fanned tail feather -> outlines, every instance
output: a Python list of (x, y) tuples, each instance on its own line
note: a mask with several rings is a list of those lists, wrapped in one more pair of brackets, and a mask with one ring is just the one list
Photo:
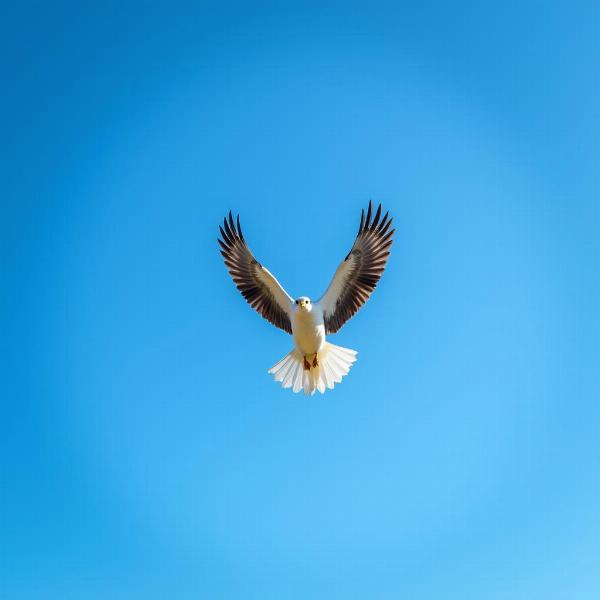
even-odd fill
[(318, 366), (305, 371), (303, 365), (304, 357), (300, 351), (294, 349), (273, 366), (269, 371), (275, 381), (281, 382), (283, 388), (291, 388), (295, 394), (303, 389), (305, 395), (313, 395), (317, 389), (321, 393), (325, 393), (326, 389), (333, 389), (335, 384), (341, 382), (343, 377), (347, 375), (352, 365), (356, 360), (356, 351), (326, 342), (318, 355)]

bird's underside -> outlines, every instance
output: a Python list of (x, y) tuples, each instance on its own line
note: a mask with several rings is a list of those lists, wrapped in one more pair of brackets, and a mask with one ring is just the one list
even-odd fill
[(374, 215), (370, 201), (367, 213), (363, 210), (357, 236), (351, 250), (338, 267), (330, 284), (321, 298), (313, 303), (306, 295), (293, 300), (273, 275), (254, 258), (245, 241), (238, 216), (235, 223), (231, 211), (220, 229), (222, 239), (218, 240), (225, 263), (236, 285), (248, 303), (268, 321), (294, 337), (294, 349), (268, 371), (285, 387), (292, 387), (294, 392), (304, 389), (305, 394), (313, 394), (317, 389), (323, 393), (326, 388), (333, 388), (349, 370), (355, 360), (356, 352), (326, 342), (326, 335), (336, 333), (365, 303), (375, 288), (385, 268), (393, 241), (392, 220), (387, 212), (382, 218), (382, 208), (380, 204)]

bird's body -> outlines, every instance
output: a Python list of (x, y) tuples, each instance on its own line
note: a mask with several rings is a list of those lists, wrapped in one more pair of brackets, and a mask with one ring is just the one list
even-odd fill
[(365, 303), (381, 276), (388, 258), (394, 230), (390, 230), (391, 221), (387, 214), (381, 219), (381, 204), (372, 220), (372, 206), (370, 202), (366, 218), (363, 210), (357, 238), (351, 250), (339, 266), (328, 288), (322, 297), (314, 304), (306, 295), (293, 300), (271, 273), (256, 260), (245, 243), (238, 218), (236, 227), (231, 212), (220, 229), (223, 239), (219, 240), (226, 265), (237, 286), (248, 302), (270, 322), (293, 336), (295, 348), (268, 371), (285, 387), (312, 395), (317, 389), (322, 393), (341, 381), (357, 358), (355, 351), (326, 342), (326, 334), (337, 332), (350, 317)]
[(326, 338), (323, 312), (320, 306), (311, 303), (307, 306), (294, 305), (292, 320), (292, 333), (296, 349), (300, 351), (305, 355), (310, 355), (317, 354), (323, 347)]

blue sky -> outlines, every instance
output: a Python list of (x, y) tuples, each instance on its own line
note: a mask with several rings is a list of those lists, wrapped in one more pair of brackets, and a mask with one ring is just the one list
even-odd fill
[[(2, 322), (0, 589), (9, 598), (320, 598), (593, 599), (600, 595), (599, 348), (599, 9), (597, 3), (524, 2), (514, 3), (322, 4), (120, 3), (81, 7), (79, 3), (15, 8), (2, 18), (4, 77), (0, 298)], [(361, 210), (371, 197), (395, 216), (396, 241), (387, 271), (370, 302), (332, 341), (359, 351), (359, 360), (341, 386), (323, 396), (297, 397), (272, 382), (265, 371), (291, 348), (292, 340), (247, 308), (223, 268), (216, 244), (218, 222), (230, 208), (239, 213), (252, 250), (293, 295), (319, 296), (353, 241)]]

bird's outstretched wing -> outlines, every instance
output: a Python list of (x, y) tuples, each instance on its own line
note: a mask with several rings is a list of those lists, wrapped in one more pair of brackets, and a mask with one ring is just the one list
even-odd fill
[(222, 239), (218, 239), (225, 264), (235, 284), (249, 304), (271, 323), (287, 332), (292, 333), (290, 314), (293, 301), (274, 276), (254, 258), (245, 241), (241, 229), (238, 214), (237, 221), (237, 228), (234, 223), (231, 210), (228, 217), (224, 219), (224, 227), (219, 227)]
[(335, 333), (353, 316), (368, 299), (378, 282), (383, 272), (390, 253), (389, 250), (393, 242), (394, 229), (390, 230), (392, 219), (388, 218), (389, 212), (381, 219), (382, 205), (379, 205), (372, 221), (372, 202), (370, 201), (366, 217), (363, 209), (357, 236), (352, 249), (338, 268), (326, 292), (318, 302), (323, 311), (326, 333)]

